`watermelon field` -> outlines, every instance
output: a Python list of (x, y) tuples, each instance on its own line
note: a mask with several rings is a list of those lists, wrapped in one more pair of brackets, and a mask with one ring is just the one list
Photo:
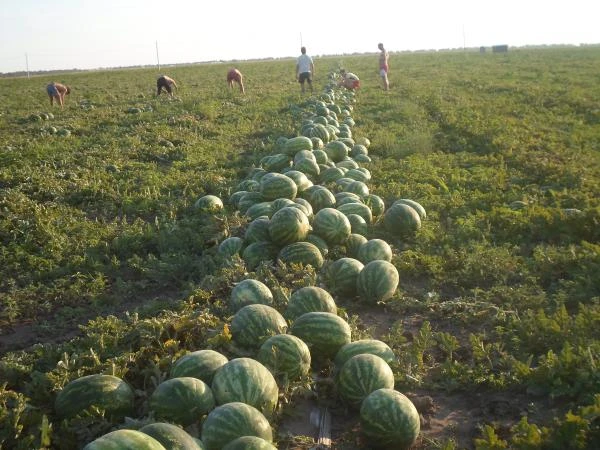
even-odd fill
[[(395, 53), (390, 56), (390, 91), (382, 90), (376, 54), (316, 57), (313, 93), (300, 94), (293, 58), (236, 62), (246, 83), (246, 93), (228, 89), (225, 76), (232, 63), (192, 64), (161, 68), (180, 85), (173, 99), (156, 95), (157, 68), (127, 68), (0, 79), (0, 449), (315, 449), (600, 449), (600, 46), (514, 49), (502, 55), (469, 51)], [(63, 109), (50, 105), (44, 89), (49, 81), (60, 81), (73, 88)], [(360, 76), (361, 88), (354, 93), (336, 86), (341, 67)]]

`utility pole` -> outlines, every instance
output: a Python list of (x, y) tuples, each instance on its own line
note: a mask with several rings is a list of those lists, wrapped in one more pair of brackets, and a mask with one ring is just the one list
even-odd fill
[(160, 71), (160, 63), (159, 56), (158, 45), (158, 41), (155, 41), (156, 50), (157, 64), (159, 73)]
[(29, 67), (28, 60), (28, 55), (26, 52), (25, 55), (26, 66), (27, 76), (28, 80), (30, 77)]

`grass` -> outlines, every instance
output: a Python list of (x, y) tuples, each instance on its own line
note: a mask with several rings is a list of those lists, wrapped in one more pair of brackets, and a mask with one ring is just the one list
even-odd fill
[[(393, 54), (391, 58), (391, 91), (382, 91), (374, 55), (318, 58), (315, 92), (321, 92), (327, 72), (342, 65), (361, 77), (361, 90), (356, 94), (353, 134), (371, 139), (370, 190), (390, 204), (397, 198), (412, 198), (424, 206), (428, 215), (418, 236), (400, 240), (374, 225), (368, 235), (386, 239), (395, 250), (393, 262), (400, 272), (401, 288), (387, 305), (366, 308), (384, 312), (394, 324), (381, 337), (400, 355), (395, 372), (398, 390), (427, 392), (440, 404), (450, 394), (476, 391), (523, 395), (533, 405), (549, 400), (558, 412), (553, 416), (532, 412), (522, 418), (516, 406), (507, 425), (492, 415), (473, 419), (475, 429), (465, 440), (449, 424), (443, 439), (431, 439), (424, 429), (419, 448), (452, 448), (452, 441), (469, 448), (544, 448), (573, 436), (574, 448), (592, 448), (598, 441), (597, 410), (600, 313), (600, 217), (599, 96), (600, 49), (590, 48), (515, 50), (506, 55), (453, 52)], [(226, 200), (252, 167), (274, 150), (277, 137), (297, 135), (305, 103), (293, 78), (293, 60), (238, 63), (245, 76), (247, 95), (227, 91), (224, 64), (172, 67), (167, 72), (181, 84), (175, 100), (154, 96), (155, 69), (135, 69), (63, 74), (59, 78), (74, 88), (63, 111), (53, 108), (54, 119), (33, 121), (31, 115), (51, 111), (44, 90), (46, 77), (0, 79), (5, 98), (0, 106), (0, 329), (1, 333), (0, 406), (0, 442), (8, 448), (76, 448), (114, 425), (92, 416), (65, 423), (55, 419), (52, 404), (56, 391), (72, 378), (97, 371), (120, 374), (141, 392), (137, 411), (145, 413), (144, 395), (183, 352), (211, 346), (233, 356), (224, 304), (233, 283), (248, 276), (240, 261), (224, 264), (214, 246), (228, 235), (240, 235), (248, 221), (229, 207), (216, 217), (199, 214), (192, 205), (203, 194), (215, 194)], [(292, 290), (321, 278), (308, 270), (261, 269), (257, 273), (283, 302)], [(354, 312), (365, 306), (338, 298), (358, 337), (367, 335), (371, 328)], [(338, 437), (337, 448), (357, 448), (355, 432)], [(279, 448), (294, 448), (294, 437), (280, 437)], [(331, 397), (338, 421), (348, 416)], [(71, 130), (68, 138), (53, 134), (51, 128)]]

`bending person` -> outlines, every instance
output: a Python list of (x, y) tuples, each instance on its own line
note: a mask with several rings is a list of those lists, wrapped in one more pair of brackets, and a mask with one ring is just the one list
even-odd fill
[(52, 107), (54, 100), (62, 107), (64, 107), (64, 100), (65, 96), (70, 94), (71, 90), (68, 86), (60, 83), (52, 82), (47, 85), (46, 90), (49, 97), (50, 103)]
[(228, 71), (227, 76), (227, 82), (230, 89), (232, 89), (235, 81), (238, 85), (241, 93), (245, 93), (245, 90), (243, 82), (243, 76), (241, 72), (237, 69), (233, 68)]
[(173, 87), (177, 88), (176, 81), (171, 78), (165, 75), (161, 75), (157, 80), (157, 96), (159, 96), (163, 89), (167, 92), (170, 97), (173, 97)]

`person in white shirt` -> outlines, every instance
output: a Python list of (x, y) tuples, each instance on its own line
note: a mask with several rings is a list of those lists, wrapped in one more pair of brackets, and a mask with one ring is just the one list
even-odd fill
[(342, 86), (349, 90), (354, 90), (360, 88), (360, 81), (358, 77), (354, 74), (350, 72), (346, 72), (345, 69), (340, 69), (341, 80), (339, 81), (338, 86)]
[(307, 82), (312, 93), (312, 78), (314, 74), (314, 64), (312, 58), (306, 54), (306, 47), (302, 46), (301, 49), (301, 55), (298, 57), (296, 67), (296, 78), (301, 85), (301, 92), (304, 93), (305, 91), (305, 82)]

